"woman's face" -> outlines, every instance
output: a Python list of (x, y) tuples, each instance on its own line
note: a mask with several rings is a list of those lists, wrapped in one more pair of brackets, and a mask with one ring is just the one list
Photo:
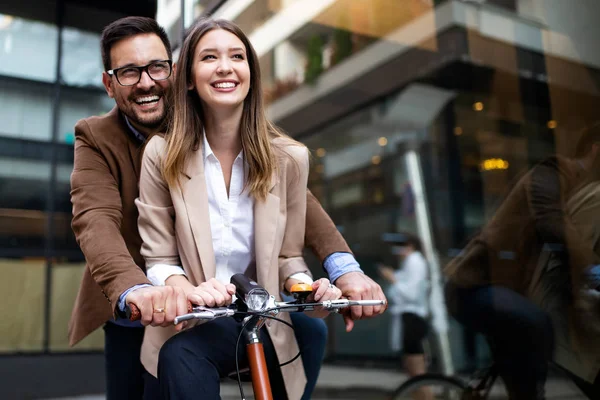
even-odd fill
[(203, 36), (198, 43), (194, 51), (191, 77), (191, 81), (188, 88), (196, 91), (204, 106), (210, 109), (218, 109), (242, 107), (244, 100), (248, 94), (250, 83), (250, 70), (245, 46), (237, 36), (223, 29), (214, 29)]

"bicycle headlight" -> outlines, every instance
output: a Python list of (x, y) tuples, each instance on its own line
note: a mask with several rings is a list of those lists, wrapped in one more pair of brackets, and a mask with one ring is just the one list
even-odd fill
[(267, 308), (270, 297), (269, 293), (255, 281), (243, 274), (238, 273), (233, 275), (230, 281), (236, 288), (236, 296), (244, 302), (249, 311), (258, 312), (264, 311)]
[(267, 307), (270, 296), (268, 292), (263, 288), (256, 288), (249, 291), (246, 295), (244, 300), (249, 310), (257, 312), (264, 311)]

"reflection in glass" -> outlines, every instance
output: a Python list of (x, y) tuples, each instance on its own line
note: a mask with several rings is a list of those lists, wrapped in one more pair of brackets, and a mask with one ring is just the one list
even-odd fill
[(58, 30), (55, 26), (43, 22), (33, 21), (8, 15), (0, 14), (0, 54), (2, 54), (2, 61), (0, 65), (0, 75), (22, 78), (47, 82), (55, 81)]
[(61, 65), (61, 81), (68, 85), (85, 87), (86, 86), (102, 87), (102, 80), (101, 80), (103, 68), (99, 45), (100, 33), (89, 32), (83, 31), (68, 27), (64, 27), (62, 36), (63, 42)]
[(70, 315), (77, 293), (85, 267), (85, 263), (59, 263), (54, 264), (52, 268), (52, 283), (50, 305), (51, 305), (50, 318), (51, 324), (49, 345), (51, 351), (79, 351), (102, 350), (104, 343), (104, 338), (102, 329), (97, 330), (74, 347), (68, 346), (68, 323)]
[[(34, 260), (28, 260), (4, 259), (0, 258), (0, 274), (4, 277), (0, 281), (0, 290), (3, 295), (3, 300), (0, 304), (0, 314), (4, 320), (0, 326), (0, 353), (24, 351), (23, 352), (34, 351), (38, 352), (42, 350), (43, 332), (43, 323), (45, 272), (45, 261), (40, 259)], [(0, 222), (0, 226), (5, 225)]]
[[(0, 130), (0, 136), (40, 141), (50, 141), (52, 125), (52, 97), (53, 92), (51, 84), (20, 80), (14, 80), (0, 77), (0, 119), (2, 123)], [(3, 66), (5, 62), (0, 62), (0, 70)]]
[(50, 174), (50, 166), (48, 162), (5, 157), (0, 157), (0, 187), (3, 194), (0, 198), (0, 249), (18, 249), (24, 252), (31, 251), (35, 254), (43, 255), (44, 242), (47, 217), (45, 213), (48, 185)]

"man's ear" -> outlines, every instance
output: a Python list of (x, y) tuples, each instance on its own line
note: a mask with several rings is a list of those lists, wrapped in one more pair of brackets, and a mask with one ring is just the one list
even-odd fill
[(102, 72), (102, 82), (108, 95), (110, 98), (114, 98), (114, 94), (112, 86), (113, 82), (110, 75), (106, 72)]

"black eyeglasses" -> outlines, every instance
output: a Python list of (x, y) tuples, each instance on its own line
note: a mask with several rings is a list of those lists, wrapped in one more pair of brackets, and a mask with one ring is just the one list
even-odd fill
[(161, 60), (159, 61), (155, 61), (144, 66), (127, 66), (106, 71), (110, 76), (115, 76), (119, 84), (123, 86), (132, 86), (138, 84), (144, 70), (153, 81), (159, 81), (168, 79), (172, 72), (172, 60)]

